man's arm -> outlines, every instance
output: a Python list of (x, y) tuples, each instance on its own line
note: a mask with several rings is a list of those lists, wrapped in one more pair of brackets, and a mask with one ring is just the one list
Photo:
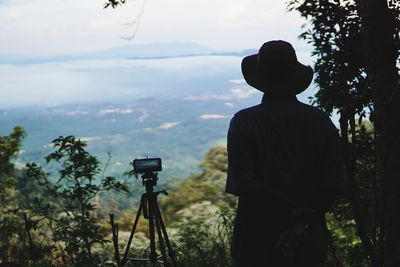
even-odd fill
[(320, 210), (327, 211), (334, 201), (338, 196), (343, 189), (345, 176), (345, 175), (342, 146), (338, 132), (337, 128), (333, 124), (330, 120), (327, 135), (327, 139), (324, 152), (324, 156), (321, 163), (320, 186), (320, 191), (315, 193), (318, 199), (317, 203)]
[(259, 192), (262, 190), (261, 185), (255, 178), (254, 164), (255, 148), (255, 139), (252, 135), (253, 130), (250, 122), (245, 118), (239, 114), (236, 114), (232, 119), (229, 126), (227, 142), (228, 156), (228, 176), (226, 186), (226, 192), (238, 196), (249, 193)]

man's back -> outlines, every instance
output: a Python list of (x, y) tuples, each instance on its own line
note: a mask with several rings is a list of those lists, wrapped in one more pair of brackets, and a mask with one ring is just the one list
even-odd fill
[[(238, 112), (232, 119), (228, 134), (228, 155), (229, 161), (228, 178), (226, 191), (239, 196), (235, 235), (236, 243), (240, 242), (240, 253), (250, 249), (254, 252), (264, 244), (268, 247), (274, 246), (284, 230), (290, 223), (291, 211), (295, 208), (317, 209), (319, 213), (314, 222), (313, 231), (320, 235), (325, 235), (325, 223), (323, 214), (329, 207), (340, 189), (343, 173), (340, 145), (337, 130), (326, 114), (315, 108), (297, 101), (296, 97), (288, 98), (265, 95), (261, 104)], [(267, 254), (259, 252), (263, 257)]]
[[(235, 183), (236, 179), (241, 183), (241, 177), (228, 177), (227, 192), (240, 195), (237, 190), (247, 191), (280, 189), (282, 195), (295, 205), (300, 205), (323, 209), (328, 208), (332, 198), (340, 187), (340, 179), (343, 175), (340, 144), (337, 131), (327, 115), (313, 107), (301, 103), (295, 98), (282, 98), (270, 96), (264, 96), (262, 104), (238, 112), (231, 122), (228, 138), (228, 151), (231, 163), (229, 175), (235, 176), (237, 171), (239, 176), (243, 170), (234, 170), (241, 168), (247, 171), (252, 167), (254, 174), (246, 174), (247, 179), (254, 179), (255, 185), (248, 185), (236, 187)], [(320, 194), (320, 190), (324, 191), (325, 200), (318, 199), (313, 202), (313, 197)], [(308, 199), (304, 199), (306, 193), (311, 195), (307, 195)], [(256, 186), (256, 188), (247, 188), (251, 186)]]

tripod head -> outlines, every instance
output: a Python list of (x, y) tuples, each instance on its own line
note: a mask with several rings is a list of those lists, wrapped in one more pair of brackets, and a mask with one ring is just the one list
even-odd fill
[(157, 178), (158, 173), (157, 172), (162, 170), (161, 158), (145, 158), (143, 159), (135, 159), (132, 164), (134, 168), (133, 172), (138, 175), (139, 174), (141, 174), (142, 182), (145, 187), (146, 185), (146, 190), (148, 191), (152, 191), (152, 188), (157, 185), (158, 176)]
[(157, 172), (146, 172), (141, 175), (142, 180), (142, 184), (147, 187), (145, 188), (147, 189), (149, 187), (153, 187), (157, 185), (158, 176)]

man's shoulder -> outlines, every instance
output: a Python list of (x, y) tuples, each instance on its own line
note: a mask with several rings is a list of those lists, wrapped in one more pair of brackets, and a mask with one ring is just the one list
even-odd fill
[[(288, 108), (285, 106), (266, 106), (262, 104), (258, 104), (247, 108), (242, 109), (235, 113), (235, 116), (240, 117), (252, 116), (254, 114), (267, 112), (268, 113), (276, 113), (277, 110), (283, 110)], [(325, 118), (329, 118), (329, 116), (322, 110), (317, 107), (297, 101), (294, 105), (291, 105), (290, 110), (297, 111), (301, 113), (305, 113), (318, 117)]]
[(242, 109), (243, 110), (240, 110), (234, 114), (234, 118), (247, 118), (254, 115), (256, 113), (258, 113), (261, 108), (261, 104), (260, 104), (258, 105), (257, 105)]
[(323, 123), (321, 124), (331, 123), (331, 119), (327, 113), (317, 107), (306, 104), (298, 101), (294, 105), (286, 106), (269, 106), (261, 104), (256, 105), (240, 110), (234, 114), (232, 120), (239, 121), (251, 121), (256, 118), (268, 116), (278, 117), (285, 116), (292, 117), (293, 119), (308, 120), (318, 124)]
[(256, 105), (237, 111), (231, 119), (230, 124), (230, 129), (244, 129), (248, 129), (252, 127), (255, 123), (257, 115), (256, 114), (260, 108), (260, 105)]
[(317, 119), (323, 120), (327, 121), (328, 119), (330, 122), (330, 118), (328, 114), (319, 108), (311, 105), (300, 102), (298, 102), (299, 104), (300, 109), (304, 111), (307, 115), (312, 116)]

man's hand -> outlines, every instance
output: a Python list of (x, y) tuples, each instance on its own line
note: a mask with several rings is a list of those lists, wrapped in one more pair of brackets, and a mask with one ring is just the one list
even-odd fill
[(290, 226), (282, 235), (279, 239), (275, 247), (280, 250), (285, 257), (292, 258), (295, 256), (296, 250), (299, 244), (304, 237), (306, 233), (306, 231), (309, 226), (307, 222), (307, 216), (316, 212), (316, 210), (306, 209), (293, 209), (292, 213), (292, 217)]
[(276, 245), (276, 249), (277, 247), (282, 253), (285, 257), (292, 258), (295, 256), (296, 250), (300, 242), (303, 238), (307, 229), (308, 225), (303, 222), (297, 222), (287, 229), (282, 235), (278, 241)]

